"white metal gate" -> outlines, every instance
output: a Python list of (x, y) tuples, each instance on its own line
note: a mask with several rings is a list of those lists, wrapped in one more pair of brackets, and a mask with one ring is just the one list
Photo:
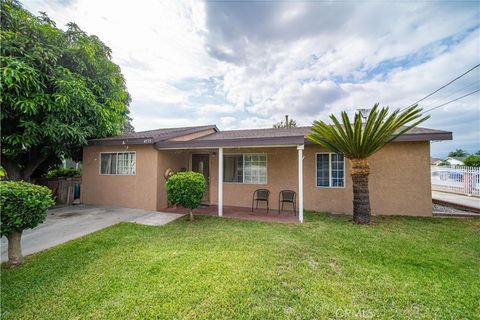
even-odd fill
[(440, 191), (444, 191), (466, 195), (480, 197), (480, 167), (455, 166), (447, 165), (449, 166), (431, 166), (431, 180), (432, 190)]

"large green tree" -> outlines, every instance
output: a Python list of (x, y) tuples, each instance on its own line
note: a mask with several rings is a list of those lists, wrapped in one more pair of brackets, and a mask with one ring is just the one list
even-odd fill
[(470, 155), (465, 158), (464, 161), (463, 160), (465, 166), (476, 167), (480, 167), (480, 155), (474, 154), (475, 155)]
[(334, 114), (330, 115), (333, 125), (320, 121), (315, 121), (310, 133), (306, 138), (334, 152), (342, 154), (351, 161), (351, 174), (353, 185), (353, 221), (360, 224), (369, 224), (371, 219), (371, 212), (368, 182), (370, 170), (368, 158), (389, 143), (430, 117), (428, 116), (422, 117), (422, 110), (416, 105), (406, 108), (403, 112), (396, 110), (389, 115), (389, 107), (384, 107), (379, 110), (377, 102), (374, 106), (365, 122), (362, 121), (362, 116), (360, 112), (355, 113), (353, 125), (345, 111), (341, 113), (342, 124)]
[(465, 157), (469, 154), (467, 152), (462, 149), (456, 149), (455, 151), (449, 152), (448, 157), (458, 157), (460, 158)]
[(11, 180), (29, 180), (38, 168), (44, 166), (46, 161), (54, 161), (60, 157), (78, 158), (79, 152), (88, 139), (115, 135), (120, 133), (128, 116), (128, 107), (130, 99), (120, 68), (111, 59), (111, 50), (96, 36), (88, 35), (73, 23), (68, 23), (66, 31), (60, 30), (45, 13), (35, 16), (23, 9), (17, 1), (1, 0), (1, 20), (0, 83), (2, 164)]

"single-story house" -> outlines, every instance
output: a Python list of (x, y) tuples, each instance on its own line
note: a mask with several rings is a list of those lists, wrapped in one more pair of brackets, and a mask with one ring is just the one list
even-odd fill
[(463, 166), (464, 164), (464, 159), (465, 161), (466, 157), (449, 157), (444, 161), (448, 162), (449, 165), (454, 165)]
[(430, 160), (430, 164), (433, 165), (437, 166), (441, 164), (441, 162), (442, 164), (444, 160), (443, 160), (439, 158), (437, 158), (431, 157)]
[[(270, 209), (277, 210), (279, 192), (286, 189), (295, 191), (297, 196), (298, 219), (303, 222), (303, 208), (318, 211), (352, 214), (352, 185), (349, 160), (315, 144), (306, 139), (311, 127), (275, 129), (257, 129), (221, 131), (214, 125), (205, 126), (162, 129), (139, 132), (127, 135), (90, 140), (83, 150), (82, 202), (88, 204), (110, 205), (159, 211), (167, 207), (165, 184), (168, 173), (172, 171), (193, 170), (204, 174), (208, 183), (208, 191), (204, 198), (205, 204), (218, 206), (218, 215), (223, 216), (223, 206), (250, 207), (255, 189), (270, 189)], [(370, 180), (371, 205), (373, 214), (385, 215), (432, 216), (430, 172), (430, 141), (452, 140), (452, 132), (417, 127), (390, 143), (370, 158), (371, 171)]]

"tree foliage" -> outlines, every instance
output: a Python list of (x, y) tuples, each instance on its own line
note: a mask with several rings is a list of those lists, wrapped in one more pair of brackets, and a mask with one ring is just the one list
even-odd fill
[(60, 177), (64, 178), (69, 177), (77, 177), (81, 176), (81, 171), (80, 169), (70, 168), (65, 168), (59, 167), (61, 168), (56, 168), (48, 171), (44, 176), (47, 178), (58, 178)]
[(135, 129), (131, 122), (132, 120), (132, 118), (128, 116), (123, 126), (122, 130), (122, 134), (128, 134), (135, 133)]
[[(166, 183), (168, 201), (172, 204), (181, 206), (193, 210), (199, 206), (206, 190), (206, 182), (203, 174), (195, 172), (178, 172), (169, 178)], [(192, 210), (190, 212), (191, 221), (193, 219)]]
[(320, 121), (314, 121), (311, 133), (307, 135), (308, 139), (332, 151), (343, 155), (351, 160), (352, 166), (351, 174), (353, 183), (354, 203), (353, 217), (356, 223), (370, 223), (370, 205), (368, 183), (368, 176), (370, 172), (370, 167), (367, 158), (389, 143), (429, 118), (429, 116), (422, 116), (422, 110), (416, 105), (407, 108), (403, 111), (397, 110), (389, 114), (389, 107), (379, 108), (378, 102), (372, 109), (367, 119), (363, 122), (361, 113), (357, 112), (354, 117), (353, 125), (345, 111), (341, 113), (341, 122), (334, 114), (330, 115), (333, 125)]
[(457, 157), (459, 158), (466, 157), (468, 154), (465, 150), (461, 149), (456, 149), (456, 150), (449, 153), (448, 156), (449, 157)]
[(476, 155), (470, 155), (465, 158), (464, 161), (463, 160), (465, 166), (474, 167), (480, 167), (480, 155)]
[(37, 167), (48, 159), (54, 160), (59, 157), (78, 159), (79, 151), (88, 139), (115, 135), (121, 132), (128, 115), (128, 106), (130, 99), (120, 68), (111, 61), (111, 50), (95, 36), (86, 35), (75, 23), (68, 23), (66, 32), (58, 29), (53, 21), (44, 13), (37, 17), (24, 10), (17, 1), (2, 0), (1, 5), (1, 31), (0, 72), (2, 143), (2, 164), (7, 171), (10, 179), (21, 179), (28, 180)]
[(370, 156), (379, 150), (388, 143), (394, 140), (429, 118), (429, 116), (422, 117), (422, 110), (416, 105), (410, 107), (401, 112), (397, 109), (389, 115), (389, 107), (384, 107), (379, 110), (379, 105), (377, 102), (372, 109), (364, 124), (360, 112), (355, 113), (353, 125), (345, 111), (341, 113), (342, 123), (333, 115), (330, 115), (333, 125), (328, 124), (322, 121), (315, 121), (310, 134), (306, 135), (308, 139), (325, 147), (335, 152), (343, 154), (349, 159), (353, 159), (357, 158), (362, 159)]
[(288, 115), (286, 115), (285, 118), (286, 118), (285, 121), (280, 121), (273, 125), (273, 128), (296, 128), (297, 126), (297, 124), (295, 120), (293, 119), (288, 119)]
[(13, 231), (22, 231), (26, 229), (34, 228), (45, 220), (48, 208), (54, 205), (51, 190), (46, 187), (41, 186), (19, 181), (0, 181), (0, 206), (2, 209), (0, 230), (1, 236), (7, 236)]

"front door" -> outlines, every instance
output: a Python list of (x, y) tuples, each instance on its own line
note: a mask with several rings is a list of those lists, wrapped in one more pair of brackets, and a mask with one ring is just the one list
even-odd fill
[(209, 203), (209, 155), (207, 154), (192, 154), (192, 171), (196, 172), (201, 173), (204, 175), (206, 183), (206, 191), (203, 199), (201, 200), (205, 203)]

